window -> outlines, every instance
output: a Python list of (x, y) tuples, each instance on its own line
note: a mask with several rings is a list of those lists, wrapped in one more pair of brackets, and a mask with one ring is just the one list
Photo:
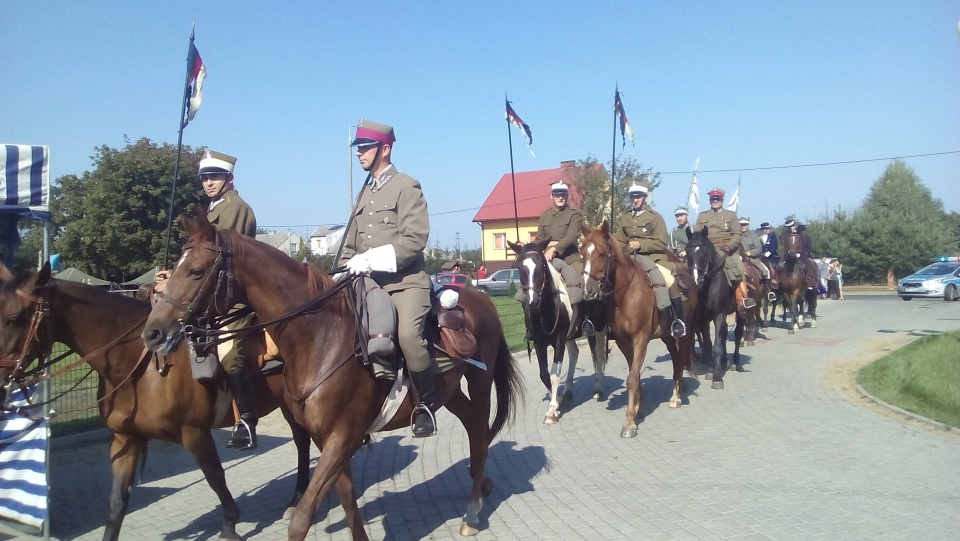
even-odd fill
[(289, 249), (291, 254), (295, 254), (298, 250), (299, 249), (297, 243), (290, 243)]
[(529, 237), (528, 242), (532, 242), (536, 241), (537, 237), (537, 231), (530, 231), (529, 233)]
[(494, 241), (494, 249), (506, 249), (506, 233), (493, 233)]

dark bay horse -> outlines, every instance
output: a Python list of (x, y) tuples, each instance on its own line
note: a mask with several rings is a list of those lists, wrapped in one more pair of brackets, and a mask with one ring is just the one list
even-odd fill
[[(544, 252), (549, 240), (543, 240), (522, 244), (507, 241), (509, 246), (517, 255), (520, 277), (520, 287), (523, 292), (523, 310), (531, 332), (539, 366), (540, 378), (549, 393), (549, 406), (544, 418), (544, 424), (557, 424), (560, 416), (559, 388), (565, 349), (570, 363), (565, 389), (569, 393), (572, 402), (573, 375), (580, 351), (574, 337), (570, 336), (573, 326), (568, 308), (569, 302), (564, 302), (556, 288), (559, 275), (545, 257)], [(548, 367), (548, 346), (553, 348), (552, 362)]]
[(754, 346), (760, 326), (762, 318), (761, 313), (761, 308), (764, 298), (764, 287), (761, 285), (762, 277), (759, 272), (752, 264), (746, 254), (745, 250), (741, 247), (739, 254), (745, 269), (745, 280), (748, 285), (748, 297), (754, 301), (754, 305), (750, 308), (741, 308), (745, 313), (746, 317), (745, 326), (745, 331), (741, 345), (746, 346)]
[[(242, 298), (259, 316), (275, 340), (286, 365), (284, 376), (284, 399), (299, 424), (305, 428), (321, 450), (312, 478), (289, 523), (288, 539), (304, 540), (320, 505), (335, 486), (353, 539), (368, 539), (357, 505), (349, 460), (366, 440), (394, 383), (374, 376), (358, 354), (356, 316), (346, 281), (335, 282), (314, 267), (298, 262), (273, 247), (231, 231), (217, 231), (200, 212), (195, 220), (182, 219), (189, 238), (167, 284), (164, 301), (156, 303), (142, 333), (148, 346), (163, 353), (177, 347), (184, 336), (182, 325), (194, 322), (204, 312), (215, 316)], [(479, 514), (485, 497), (492, 491), (492, 483), (483, 473), (490, 443), (511, 418), (522, 393), (522, 378), (509, 351), (495, 307), (485, 295), (467, 288), (460, 291), (459, 303), (465, 313), (465, 326), (475, 336), (478, 347), (473, 359), (485, 365), (485, 370), (466, 362), (454, 362), (452, 368), (437, 375), (437, 405), (443, 405), (460, 419), (467, 431), (470, 445), (470, 469), (473, 485), (460, 533), (473, 536), (480, 528)], [(409, 426), (414, 404), (409, 392), (397, 411), (378, 429), (391, 430)], [(490, 422), (491, 389), (496, 388), (496, 413)], [(461, 388), (461, 379), (465, 377), (469, 398)]]
[[(606, 307), (606, 321), (618, 347), (625, 357), (630, 372), (625, 383), (629, 395), (625, 420), (621, 430), (621, 438), (634, 438), (638, 433), (636, 418), (643, 402), (640, 375), (650, 340), (659, 336), (669, 350), (672, 359), (674, 386), (669, 408), (679, 407), (685, 390), (683, 370), (692, 370), (694, 334), (691, 328), (683, 338), (675, 339), (662, 324), (652, 284), (646, 272), (632, 259), (626, 256), (617, 241), (610, 236), (608, 224), (605, 220), (599, 229), (583, 227), (582, 232), (584, 236), (580, 251), (584, 261), (584, 298), (603, 302)], [(685, 305), (685, 314), (694, 314), (697, 310), (697, 298), (691, 298)]]
[[(743, 372), (739, 351), (746, 324), (746, 314), (744, 310), (737, 310), (735, 292), (724, 272), (724, 262), (707, 236), (707, 226), (699, 230), (688, 229), (689, 242), (686, 246), (686, 261), (693, 274), (698, 287), (699, 315), (697, 325), (700, 330), (703, 352), (710, 351), (713, 362), (712, 389), (724, 389), (722, 376), (727, 364), (727, 335), (728, 331), (727, 316), (736, 311), (735, 344), (732, 360), (737, 372)], [(712, 340), (710, 329), (713, 322)]]
[[(98, 403), (100, 414), (112, 435), (110, 450), (112, 481), (109, 512), (103, 539), (118, 540), (138, 462), (145, 458), (148, 440), (157, 439), (182, 445), (191, 453), (220, 501), (224, 514), (220, 539), (239, 539), (235, 529), (239, 516), (239, 509), (227, 487), (224, 472), (211, 431), (215, 427), (233, 426), (235, 419), (228, 395), (215, 385), (202, 384), (193, 378), (186, 347), (167, 355), (163, 374), (158, 369), (158, 362), (144, 347), (139, 335), (150, 311), (150, 304), (88, 285), (52, 279), (48, 263), (40, 271), (23, 280), (11, 282), (0, 289), (0, 348), (0, 382), (5, 383), (12, 377), (20, 380), (23, 374), (15, 374), (18, 360), (25, 369), (34, 359), (48, 355), (53, 342), (63, 343), (83, 358), (99, 376)], [(298, 452), (297, 491), (289, 506), (296, 505), (309, 480), (310, 441), (308, 433), (294, 423), (291, 413), (284, 409), (283, 413), (291, 427)], [(258, 410), (262, 416), (281, 406), (283, 387), (282, 375), (255, 379)]]
[(778, 278), (785, 312), (788, 308), (792, 314), (792, 318), (788, 326), (788, 333), (793, 334), (805, 326), (802, 303), (806, 302), (811, 319), (810, 324), (811, 328), (816, 328), (816, 316), (817, 294), (816, 289), (808, 289), (805, 273), (801, 265), (816, 265), (813, 261), (802, 256), (806, 251), (801, 234), (789, 233), (784, 236), (784, 247), (785, 255), (781, 260), (777, 268)]

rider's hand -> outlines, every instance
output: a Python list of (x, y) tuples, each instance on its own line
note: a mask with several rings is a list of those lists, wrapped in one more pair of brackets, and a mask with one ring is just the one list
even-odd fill
[(368, 257), (364, 254), (357, 254), (350, 258), (347, 262), (345, 266), (348, 272), (354, 275), (367, 274), (371, 272), (371, 263)]
[(556, 248), (552, 246), (551, 246), (544, 251), (544, 255), (547, 261), (552, 261), (556, 253)]
[(628, 246), (630, 249), (635, 251), (640, 249), (640, 242), (637, 240), (631, 240), (628, 242)]
[(769, 251), (765, 252), (764, 251), (763, 255), (765, 258), (769, 258), (771, 254), (771, 252)]

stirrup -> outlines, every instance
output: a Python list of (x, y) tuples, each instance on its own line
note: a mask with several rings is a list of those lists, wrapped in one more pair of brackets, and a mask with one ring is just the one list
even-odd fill
[(675, 319), (671, 325), (671, 333), (674, 338), (678, 338), (686, 336), (687, 329), (685, 323), (679, 319)]
[[(435, 436), (438, 432), (436, 427), (437, 425), (435, 414), (429, 407), (422, 403), (414, 408), (411, 414), (411, 426), (414, 439), (415, 438), (422, 438)], [(425, 412), (429, 419), (431, 425), (429, 430), (423, 430), (427, 427), (420, 427), (418, 431), (417, 421), (419, 420), (421, 412)]]
[[(751, 298), (745, 297), (741, 302), (741, 304), (744, 310), (748, 310), (756, 306), (756, 302)], [(747, 304), (749, 301), (750, 305), (748, 306)]]
[(772, 292), (768, 292), (767, 297), (768, 301), (770, 302), (774, 302), (776, 299), (776, 293)]
[(595, 336), (595, 328), (592, 322), (589, 318), (584, 318), (582, 325), (582, 332), (584, 336)]
[[(257, 447), (256, 435), (254, 429), (245, 421), (241, 418), (234, 426), (232, 430), (230, 439), (226, 442), (226, 447), (232, 449), (251, 450)], [(238, 433), (241, 429), (245, 431), (245, 435)]]

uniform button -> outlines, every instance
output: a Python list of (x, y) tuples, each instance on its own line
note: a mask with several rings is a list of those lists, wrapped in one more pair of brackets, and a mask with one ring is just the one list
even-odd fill
[(368, 236), (367, 238), (370, 239), (373, 237), (369, 235)]
[(373, 213), (372, 212), (371, 210), (369, 213), (368, 211), (368, 215), (371, 215), (371, 217)]
[(373, 202), (371, 199), (370, 204), (374, 204), (374, 200)]
[(371, 223), (372, 224), (368, 224), (368, 227), (372, 227), (373, 224)]

